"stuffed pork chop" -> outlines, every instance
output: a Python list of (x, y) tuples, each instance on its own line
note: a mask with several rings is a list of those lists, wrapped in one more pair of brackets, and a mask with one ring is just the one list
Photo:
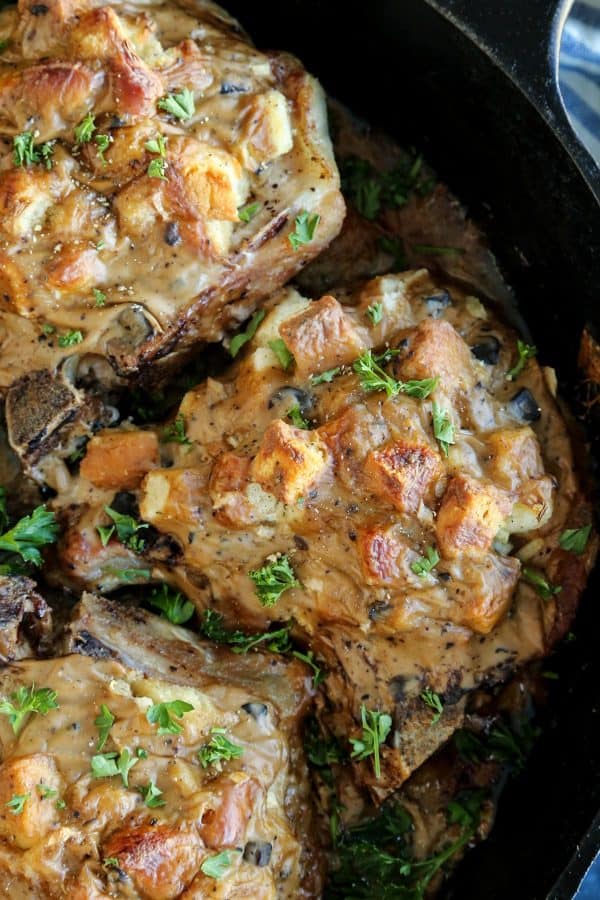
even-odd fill
[(319, 857), (307, 840), (310, 818), (305, 771), (298, 750), (298, 722), (310, 693), (310, 683), (300, 663), (272, 659), (266, 666), (261, 655), (242, 657), (202, 644), (193, 635), (150, 614), (92, 596), (83, 598), (71, 628), (66, 655), (49, 660), (22, 660), (0, 670), (1, 797), (0, 802), (0, 879), (5, 892), (16, 900), (67, 897), (79, 900), (123, 897), (162, 900), (213, 898), (305, 898), (319, 896)]
[[(104, 430), (90, 441), (79, 474), (60, 500), (68, 527), (60, 546), (62, 573), (74, 586), (89, 585), (105, 589), (158, 576), (176, 582), (203, 611), (204, 630), (221, 641), (227, 628), (265, 629), (271, 622), (294, 621), (297, 632), (326, 667), (322, 719), (339, 740), (360, 742), (385, 715), (375, 754), (358, 751), (357, 772), (378, 799), (393, 790), (461, 724), (465, 694), (484, 680), (502, 680), (515, 666), (547, 652), (569, 625), (594, 554), (589, 507), (576, 480), (566, 427), (555, 403), (553, 371), (540, 368), (527, 347), (472, 295), (433, 281), (425, 270), (375, 279), (353, 293), (344, 290), (312, 302), (289, 288), (237, 343), (246, 343), (228, 374), (207, 381), (187, 394), (173, 423), (159, 434), (125, 428)], [(128, 496), (130, 505), (129, 539), (115, 508)]]
[(3, 300), (0, 316), (0, 387), (6, 388), (21, 374), (40, 369), (53, 370), (62, 358), (74, 355), (108, 360), (119, 375), (128, 376), (175, 350), (180, 355), (190, 344), (219, 338), (326, 246), (340, 228), (344, 211), (320, 87), (292, 56), (257, 52), (237, 23), (211, 2), (101, 4), (84, 0), (51, 0), (46, 4), (19, 3), (0, 12), (0, 281)]

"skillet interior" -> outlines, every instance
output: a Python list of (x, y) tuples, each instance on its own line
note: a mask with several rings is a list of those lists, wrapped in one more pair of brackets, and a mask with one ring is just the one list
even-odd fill
[[(367, 4), (353, 0), (342, 5), (321, 0), (288, 0), (284, 7), (269, 0), (248, 5), (229, 1), (229, 9), (251, 28), (259, 47), (280, 44), (299, 54), (328, 90), (373, 124), (383, 128), (405, 145), (414, 143), (483, 227), (514, 291), (539, 350), (555, 363), (564, 397), (572, 399), (577, 376), (577, 347), (586, 320), (600, 326), (596, 295), (600, 279), (600, 210), (593, 194), (569, 154), (528, 99), (481, 49), (422, 0), (372, 0)], [(484, 883), (486, 900), (530, 900), (573, 897), (585, 868), (600, 846), (597, 827), (556, 891), (552, 890), (600, 808), (600, 784), (596, 776), (600, 757), (600, 706), (597, 701), (600, 667), (596, 636), (600, 620), (596, 598), (600, 583), (597, 571), (590, 581), (575, 625), (577, 640), (565, 646), (547, 665), (561, 676), (552, 686), (546, 726), (525, 773), (505, 791), (492, 837), (470, 855), (446, 890), (446, 897), (479, 900)], [(600, 458), (598, 434), (591, 434), (596, 463)]]

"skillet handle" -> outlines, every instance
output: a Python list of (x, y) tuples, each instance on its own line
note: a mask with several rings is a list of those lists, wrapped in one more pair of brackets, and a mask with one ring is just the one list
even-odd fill
[(562, 102), (558, 84), (558, 73), (560, 42), (564, 24), (574, 0), (503, 0), (499, 3), (477, 2), (470, 0), (425, 0), (428, 4), (450, 21), (506, 72), (543, 116), (581, 168), (588, 169), (593, 163), (589, 155), (579, 142), (572, 129)]

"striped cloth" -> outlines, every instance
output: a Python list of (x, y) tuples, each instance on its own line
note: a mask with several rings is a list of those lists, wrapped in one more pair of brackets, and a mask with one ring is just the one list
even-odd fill
[(562, 97), (573, 128), (598, 165), (600, 165), (600, 0), (576, 0), (566, 22), (563, 34), (560, 53), (559, 82)]

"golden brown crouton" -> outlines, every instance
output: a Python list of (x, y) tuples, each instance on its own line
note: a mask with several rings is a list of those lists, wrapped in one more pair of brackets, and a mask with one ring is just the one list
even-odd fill
[(388, 585), (408, 577), (408, 566), (411, 559), (416, 559), (417, 554), (410, 548), (406, 540), (386, 526), (381, 524), (377, 524), (359, 531), (356, 546), (365, 583), (372, 585)]
[(52, 287), (56, 288), (63, 292), (90, 292), (93, 287), (101, 282), (104, 272), (104, 268), (96, 250), (79, 244), (67, 244), (57, 253), (51, 257), (47, 266), (48, 284)]
[(253, 170), (275, 158), (288, 152), (293, 147), (293, 137), (286, 98), (279, 91), (269, 90), (248, 99), (242, 98), (241, 103), (242, 108), (240, 117), (242, 122), (238, 154), (241, 162), (246, 169)]
[(121, 829), (111, 835), (103, 848), (103, 858), (116, 858), (120, 869), (126, 872), (142, 895), (150, 900), (174, 900), (193, 879), (205, 854), (202, 842), (195, 831), (177, 829), (167, 825), (154, 825), (147, 824)]
[(439, 376), (441, 388), (449, 392), (472, 387), (475, 381), (472, 358), (469, 348), (450, 323), (442, 319), (425, 319), (408, 338), (408, 351), (400, 357), (394, 367), (398, 376), (404, 380), (419, 380)]
[(256, 803), (259, 787), (255, 780), (250, 778), (240, 781), (232, 781), (224, 778), (219, 785), (218, 798), (214, 807), (206, 811), (203, 815), (199, 830), (204, 843), (211, 848), (234, 847), (238, 846), (242, 839)]
[(452, 578), (452, 588), (449, 593), (452, 607), (449, 613), (450, 619), (458, 625), (465, 626), (480, 634), (488, 634), (498, 623), (508, 610), (512, 602), (514, 589), (519, 578), (521, 566), (515, 557), (505, 557), (494, 554), (489, 554), (480, 560), (462, 560), (446, 567)]
[(252, 509), (246, 496), (243, 492), (250, 480), (250, 470), (251, 460), (247, 457), (242, 457), (230, 452), (225, 452), (216, 459), (212, 469), (209, 484), (209, 491), (213, 506), (214, 515), (217, 521), (225, 526), (238, 527), (248, 524), (252, 521)]
[[(57, 818), (57, 813), (54, 800), (43, 796), (44, 792), (43, 788), (47, 788), (57, 796), (62, 787), (62, 780), (56, 766), (53, 756), (42, 752), (10, 759), (0, 767), (0, 835), (13, 841), (23, 850), (30, 848), (43, 839)], [(21, 811), (6, 805), (16, 797), (25, 797)]]
[(159, 464), (159, 449), (157, 435), (149, 431), (127, 431), (108, 429), (100, 432), (91, 439), (87, 446), (86, 454), (81, 462), (80, 469), (81, 475), (99, 488), (119, 490), (131, 490), (139, 486), (145, 474)]
[(285, 504), (293, 504), (310, 488), (325, 471), (329, 465), (330, 455), (327, 446), (316, 433), (296, 428), (279, 419), (273, 421), (265, 432), (262, 443), (251, 467), (252, 478)]
[(341, 479), (348, 487), (353, 488), (362, 478), (366, 456), (370, 450), (381, 445), (388, 438), (388, 429), (382, 417), (376, 417), (363, 404), (358, 404), (346, 410), (339, 416), (320, 427), (318, 431), (333, 455), (336, 477)]
[(223, 220), (233, 222), (238, 221), (238, 207), (243, 203), (247, 193), (247, 181), (241, 166), (233, 156), (225, 151), (195, 139), (186, 137), (173, 139), (168, 144), (170, 171), (167, 193), (174, 209), (192, 218)]
[(442, 556), (453, 559), (461, 554), (473, 557), (483, 556), (489, 551), (495, 536), (503, 522), (510, 513), (513, 503), (511, 496), (490, 484), (466, 475), (457, 475), (450, 480), (437, 516), (436, 529), (438, 544)]
[(526, 480), (542, 475), (544, 471), (539, 444), (536, 435), (530, 427), (500, 429), (487, 435), (486, 442), (489, 452), (486, 469), (489, 477), (503, 487), (509, 490), (516, 490)]
[(9, 255), (0, 251), (0, 294), (3, 304), (3, 308), (22, 315), (27, 315), (33, 312), (29, 307), (30, 299), (27, 281), (20, 269), (13, 261)]
[(40, 226), (53, 202), (52, 188), (53, 176), (45, 170), (33, 171), (20, 167), (6, 170), (0, 174), (0, 231), (15, 238), (30, 237), (35, 226)]
[(309, 305), (305, 310), (282, 323), (279, 327), (279, 333), (294, 356), (296, 363), (296, 374), (301, 378), (350, 362), (357, 358), (365, 347), (365, 342), (340, 304), (334, 297), (327, 295)]
[(410, 513), (416, 512), (422, 500), (427, 496), (436, 480), (440, 477), (443, 469), (439, 455), (428, 446), (405, 441), (397, 441), (379, 450), (375, 450), (368, 454), (365, 465), (365, 473), (374, 492), (389, 502), (401, 512)]
[(196, 469), (183, 469), (169, 468), (154, 470), (148, 473), (142, 485), (142, 493), (140, 501), (140, 512), (143, 519), (169, 531), (177, 523), (192, 523), (196, 521), (199, 502), (204, 496), (206, 491), (206, 477)]

